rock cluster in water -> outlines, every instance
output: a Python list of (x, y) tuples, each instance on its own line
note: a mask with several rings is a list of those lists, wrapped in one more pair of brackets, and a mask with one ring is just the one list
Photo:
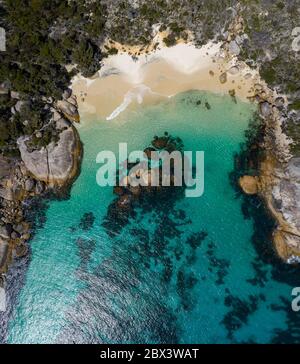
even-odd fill
[[(132, 206), (135, 201), (151, 196), (151, 198), (165, 195), (170, 193), (170, 189), (175, 189), (175, 180), (174, 165), (171, 164), (169, 175), (164, 175), (162, 169), (162, 165), (154, 167), (150, 164), (153, 160), (152, 156), (153, 156), (152, 152), (157, 152), (166, 151), (170, 153), (174, 151), (182, 151), (182, 141), (178, 138), (174, 138), (166, 133), (165, 135), (160, 137), (156, 137), (152, 140), (151, 145), (144, 150), (144, 152), (148, 159), (145, 163), (145, 169), (141, 168), (134, 172), (134, 175), (127, 175), (127, 171), (125, 171), (125, 176), (123, 177), (123, 181), (119, 181), (119, 185), (114, 188), (114, 192), (118, 197), (117, 206), (121, 208), (128, 208)], [(158, 186), (152, 186), (151, 176), (156, 173), (159, 181)], [(131, 178), (136, 178), (142, 182), (136, 186), (131, 184)], [(170, 186), (163, 186), (163, 178), (167, 178), (166, 177), (170, 179)], [(128, 163), (128, 169), (131, 169), (138, 165), (138, 163)], [(120, 185), (120, 182), (125, 182), (126, 186)]]
[[(126, 224), (129, 217), (134, 215), (134, 211), (135, 207), (139, 207), (147, 205), (151, 206), (152, 203), (172, 198), (177, 194), (182, 194), (184, 191), (184, 183), (178, 187), (178, 182), (176, 182), (175, 167), (171, 160), (169, 174), (166, 174), (162, 167), (162, 162), (156, 165), (157, 160), (154, 160), (152, 152), (161, 152), (165, 151), (169, 153), (176, 151), (183, 153), (183, 144), (180, 138), (176, 138), (170, 135), (166, 132), (162, 137), (155, 136), (150, 145), (144, 149), (144, 154), (147, 158), (144, 162), (144, 168), (135, 168), (142, 163), (127, 163), (127, 169), (124, 171), (122, 164), (116, 174), (122, 177), (118, 178), (118, 182), (113, 191), (117, 197), (109, 207), (108, 220), (114, 220), (120, 222), (120, 226)], [(151, 176), (157, 176), (158, 183), (153, 185)], [(142, 182), (137, 185), (130, 183), (133, 178)], [(163, 180), (170, 180), (170, 185), (166, 186)], [(183, 172), (184, 162), (181, 168), (181, 174), (183, 177)], [(134, 172), (131, 172), (133, 168)]]

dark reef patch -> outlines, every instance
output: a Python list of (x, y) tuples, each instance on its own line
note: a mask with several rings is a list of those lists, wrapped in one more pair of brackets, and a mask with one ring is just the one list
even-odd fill
[(274, 335), (271, 341), (274, 344), (300, 344), (300, 317), (299, 312), (293, 312), (291, 305), (291, 301), (284, 297), (280, 297), (282, 303), (277, 305), (272, 304), (271, 309), (275, 311), (283, 311), (286, 315), (286, 323), (287, 329), (274, 329)]
[(87, 213), (85, 213), (82, 217), (79, 224), (79, 228), (83, 230), (83, 231), (87, 231), (91, 229), (92, 228), (94, 224), (95, 218), (94, 214), (91, 212)]
[(76, 242), (78, 249), (78, 254), (80, 258), (80, 268), (85, 270), (88, 263), (90, 260), (91, 255), (95, 249), (96, 243), (93, 239), (79, 238), (78, 238)]
[(251, 263), (253, 268), (255, 272), (255, 276), (252, 278), (247, 279), (247, 282), (254, 286), (258, 286), (262, 288), (264, 287), (268, 280), (267, 273), (268, 275), (268, 271), (266, 268), (264, 264), (259, 258), (255, 258), (255, 260)]
[(182, 266), (177, 273), (177, 281), (176, 286), (178, 295), (179, 295), (182, 308), (186, 311), (191, 311), (195, 304), (194, 300), (197, 299), (191, 294), (194, 287), (197, 284), (198, 280), (193, 272), (188, 272), (185, 268), (185, 266)]
[(227, 335), (228, 339), (233, 340), (234, 336), (234, 332), (240, 329), (244, 325), (248, 323), (249, 316), (257, 310), (259, 302), (264, 297), (251, 295), (246, 299), (242, 299), (229, 293), (225, 296), (224, 303), (230, 310), (224, 317), (222, 323), (225, 327), (227, 331)]
[(73, 225), (69, 228), (70, 232), (74, 232), (77, 231), (78, 228), (86, 232), (87, 231), (88, 231), (94, 226), (95, 218), (93, 212), (87, 212), (83, 214), (78, 225)]
[(209, 262), (209, 266), (208, 270), (211, 272), (216, 272), (217, 278), (215, 282), (217, 285), (221, 285), (225, 283), (224, 280), (228, 273), (229, 267), (230, 267), (230, 263), (231, 262), (226, 259), (222, 259), (217, 257), (216, 254), (216, 246), (213, 242), (209, 242), (206, 254)]

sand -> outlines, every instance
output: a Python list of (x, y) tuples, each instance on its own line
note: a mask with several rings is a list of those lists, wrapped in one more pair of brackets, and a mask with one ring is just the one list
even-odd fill
[(197, 48), (191, 43), (180, 43), (171, 48), (165, 47), (154, 50), (149, 54), (143, 54), (134, 58), (126, 51), (120, 52), (116, 55), (109, 56), (104, 62), (99, 72), (91, 79), (87, 79), (79, 75), (72, 80), (72, 90), (77, 97), (80, 115), (83, 122), (95, 121), (109, 121), (120, 116), (130, 109), (136, 107), (137, 103), (144, 103), (157, 102), (164, 98), (171, 97), (181, 92), (192, 90), (200, 90), (226, 94), (230, 93), (245, 101), (254, 96), (255, 90), (254, 86), (259, 80), (258, 73), (239, 61), (234, 57), (224, 53), (221, 49), (221, 43), (209, 43), (201, 48)]

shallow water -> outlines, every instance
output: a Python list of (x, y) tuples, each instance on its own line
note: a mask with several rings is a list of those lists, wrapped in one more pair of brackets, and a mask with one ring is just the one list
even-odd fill
[[(243, 197), (236, 194), (229, 177), (234, 168), (234, 153), (239, 151), (255, 109), (253, 105), (233, 101), (230, 97), (192, 91), (153, 105), (140, 106), (109, 122), (100, 120), (81, 126), (80, 132), (84, 147), (84, 156), (81, 174), (72, 189), (70, 199), (62, 201), (51, 201), (46, 212), (46, 222), (37, 230), (31, 245), (31, 258), (18, 301), (9, 321), (7, 341), (13, 343), (95, 342), (116, 343), (206, 343), (299, 341), (299, 318), (291, 310), (291, 275), (296, 276), (293, 270), (262, 259), (258, 252), (262, 245), (270, 246), (269, 241), (259, 241), (260, 246), (254, 245), (254, 222), (242, 213)], [(95, 161), (97, 153), (102, 150), (117, 151), (119, 142), (127, 142), (129, 150), (144, 149), (155, 135), (162, 135), (165, 131), (182, 139), (186, 150), (205, 151), (205, 192), (201, 198), (178, 198), (167, 201), (154, 201), (152, 208), (140, 208), (134, 217), (122, 229), (106, 217), (108, 208), (114, 197), (110, 187), (101, 188), (95, 183), (98, 166)], [(264, 230), (263, 216), (260, 222)]]

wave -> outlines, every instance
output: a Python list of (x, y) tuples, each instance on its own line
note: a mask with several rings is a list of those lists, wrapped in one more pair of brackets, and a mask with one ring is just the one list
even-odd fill
[(115, 118), (121, 113), (126, 110), (129, 105), (134, 101), (137, 101), (140, 105), (143, 101), (144, 97), (147, 93), (152, 94), (156, 94), (147, 86), (142, 84), (135, 87), (131, 90), (126, 93), (124, 97), (124, 99), (121, 105), (120, 105), (107, 117), (106, 118), (107, 121), (113, 120)]

